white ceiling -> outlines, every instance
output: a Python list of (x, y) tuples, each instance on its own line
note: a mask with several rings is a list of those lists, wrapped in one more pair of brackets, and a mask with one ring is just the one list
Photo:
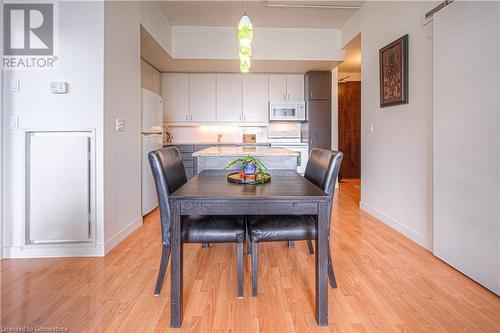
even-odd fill
[[(301, 8), (267, 7), (263, 1), (246, 1), (246, 11), (255, 27), (313, 28), (341, 28), (358, 9), (351, 9)], [(157, 1), (165, 15), (172, 25), (189, 26), (237, 26), (244, 10), (244, 1), (189, 1)], [(360, 5), (365, 1), (267, 1), (272, 4), (297, 4), (342, 5)]]

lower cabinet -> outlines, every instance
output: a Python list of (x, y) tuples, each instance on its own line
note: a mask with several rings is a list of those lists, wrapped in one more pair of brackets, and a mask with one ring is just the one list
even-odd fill
[(214, 145), (210, 145), (176, 145), (180, 152), (182, 157), (186, 175), (187, 179), (189, 180), (197, 174), (196, 158), (192, 156), (193, 152), (205, 149)]

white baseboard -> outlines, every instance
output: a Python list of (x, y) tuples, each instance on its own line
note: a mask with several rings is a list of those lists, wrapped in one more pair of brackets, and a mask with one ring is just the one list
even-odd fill
[(40, 245), (18, 246), (3, 246), (3, 259), (12, 258), (40, 258), (63, 257), (95, 257), (104, 256), (104, 245), (80, 244), (63, 244), (59, 245)]
[(100, 257), (104, 256), (108, 253), (135, 230), (142, 225), (142, 216), (140, 216), (124, 228), (104, 244), (64, 244), (42, 245), (33, 245), (3, 246), (3, 259), (14, 258), (40, 258), (63, 257)]
[(120, 231), (109, 239), (109, 240), (105, 242), (104, 247), (104, 255), (108, 254), (109, 252), (134, 231), (139, 227), (142, 225), (143, 221), (142, 215), (133, 221)]
[(370, 205), (360, 201), (360, 208), (366, 212), (382, 222), (405, 236), (419, 245), (432, 252), (432, 240), (417, 232), (408, 227), (399, 221), (383, 213)]

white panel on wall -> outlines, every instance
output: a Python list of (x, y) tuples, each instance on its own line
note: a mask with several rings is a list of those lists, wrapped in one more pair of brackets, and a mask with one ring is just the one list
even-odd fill
[(30, 244), (60, 242), (78, 242), (90, 240), (90, 138), (87, 132), (34, 132), (27, 134), (26, 207), (27, 224), (26, 243)]
[(499, 113), (500, 107), (500, 4), (483, 2), (472, 3), (455, 2), (434, 15), (434, 42), (433, 46), (434, 78), (434, 249), (435, 255), (494, 292), (500, 295), (500, 117)]

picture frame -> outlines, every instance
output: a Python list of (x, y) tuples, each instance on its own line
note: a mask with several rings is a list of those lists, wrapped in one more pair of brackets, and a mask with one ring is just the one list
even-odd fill
[(394, 41), (379, 50), (380, 88), (380, 107), (384, 107), (408, 103), (408, 33)]

